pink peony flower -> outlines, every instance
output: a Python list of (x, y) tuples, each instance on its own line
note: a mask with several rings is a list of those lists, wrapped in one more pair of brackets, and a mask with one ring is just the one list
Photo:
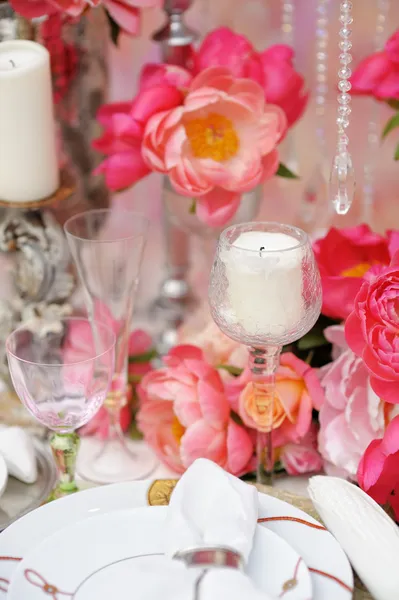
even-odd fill
[(309, 92), (306, 90), (304, 77), (295, 70), (293, 63), (294, 53), (291, 47), (284, 45), (274, 45), (262, 52), (260, 56), (262, 65), (264, 79), (263, 86), (265, 97), (267, 102), (278, 106), (283, 110), (286, 116), (289, 128), (302, 116), (309, 98)]
[(372, 441), (366, 450), (359, 466), (358, 473), (358, 482), (361, 488), (371, 496), (374, 500), (380, 504), (389, 504), (394, 511), (397, 520), (399, 520), (399, 415), (390, 422), (382, 439), (377, 439)]
[(272, 105), (265, 105), (263, 93), (259, 85), (252, 81), (243, 79), (235, 80), (225, 68), (209, 68), (194, 79), (182, 106), (155, 114), (146, 124), (142, 150), (144, 160), (153, 170), (168, 174), (172, 185), (180, 194), (197, 199), (197, 215), (199, 219), (211, 226), (219, 227), (226, 223), (235, 213), (239, 205), (241, 193), (249, 190), (275, 174), (279, 163), (276, 147), (286, 131), (286, 120), (282, 110)]
[(359, 462), (366, 448), (372, 440), (383, 435), (385, 425), (391, 414), (391, 407), (379, 399), (371, 388), (369, 382), (369, 374), (361, 358), (357, 357), (347, 346), (343, 338), (344, 326), (326, 328), (325, 335), (327, 339), (340, 347), (341, 353), (333, 362), (323, 367), (322, 372), (321, 384), (325, 392), (325, 401), (320, 410), (319, 417), (320, 426), (319, 437), (319, 450), (326, 462), (325, 468), (327, 472), (347, 478), (356, 479)]
[(363, 283), (365, 275), (373, 265), (380, 264), (385, 265), (389, 264), (390, 258), (399, 246), (399, 232), (388, 232), (386, 238), (372, 232), (367, 225), (360, 225), (355, 227), (341, 229), (331, 228), (325, 237), (314, 242), (314, 250), (321, 276), (323, 291), (323, 300), (322, 313), (334, 319), (345, 319), (353, 309), (355, 297)]
[(353, 312), (349, 316), (346, 322), (345, 329), (346, 338), (351, 349), (362, 358), (370, 374), (370, 383), (376, 394), (385, 401), (391, 403), (399, 403), (399, 313), (398, 309), (399, 287), (399, 251), (393, 258), (389, 267), (380, 268), (376, 274), (370, 274), (368, 280), (364, 281), (355, 299)]
[(359, 63), (351, 78), (352, 88), (352, 93), (360, 95), (370, 95), (379, 100), (399, 99), (399, 31), (396, 31), (389, 39), (386, 43), (384, 49), (369, 56)]
[[(72, 17), (78, 17), (89, 7), (98, 6), (102, 0), (11, 0), (11, 4), (16, 12), (29, 19), (40, 17), (59, 12), (64, 13)], [(140, 13), (141, 9), (161, 5), (162, 0), (103, 0), (102, 2), (111, 17), (123, 30), (132, 35), (136, 35), (140, 33)]]
[(160, 459), (177, 472), (182, 472), (198, 458), (209, 458), (233, 474), (240, 475), (252, 469), (250, 465), (253, 452), (253, 445), (249, 435), (245, 429), (234, 422), (222, 379), (217, 370), (207, 363), (201, 350), (193, 346), (176, 346), (164, 359), (165, 367), (146, 375), (138, 388), (141, 403), (137, 418), (138, 425), (146, 441), (154, 450)]
[(324, 394), (315, 370), (291, 353), (282, 353), (279, 367), (276, 377), (276, 395), (274, 400), (272, 424), (269, 419), (269, 411), (259, 410), (257, 399), (255, 396), (252, 382), (247, 383), (239, 397), (239, 414), (244, 423), (249, 427), (265, 432), (274, 429), (273, 444), (278, 448), (291, 442), (296, 443), (301, 442), (308, 432), (311, 425), (313, 408), (320, 409), (324, 401)]
[(299, 475), (307, 473), (316, 473), (321, 471), (323, 466), (323, 461), (317, 449), (317, 424), (312, 422), (308, 432), (300, 442), (296, 444), (292, 443), (286, 445), (281, 449), (280, 460), (287, 473), (291, 475)]
[(136, 329), (130, 334), (128, 347), (129, 361), (128, 373), (130, 378), (134, 378), (135, 379), (140, 378), (152, 370), (152, 366), (148, 358), (151, 354), (151, 351), (153, 347), (153, 342), (151, 336), (142, 329)]
[(261, 58), (246, 37), (238, 34), (226, 27), (221, 27), (214, 30), (207, 35), (200, 46), (194, 60), (194, 73), (197, 74), (210, 67), (226, 67), (234, 78), (247, 78), (252, 79), (263, 86), (264, 79)]
[(98, 119), (105, 128), (103, 135), (93, 142), (93, 147), (99, 151), (110, 156), (99, 165), (95, 173), (104, 173), (107, 186), (112, 190), (122, 190), (132, 185), (150, 173), (150, 169), (144, 161), (141, 149), (145, 125), (148, 119), (160, 111), (168, 110), (180, 104), (183, 97), (181, 92), (176, 88), (167, 84), (162, 84), (142, 89), (138, 94), (133, 103), (119, 103), (104, 105), (98, 113)]
[(294, 51), (287, 45), (276, 45), (272, 46), (261, 53), (256, 52), (251, 43), (243, 36), (235, 33), (226, 27), (220, 27), (207, 35), (199, 48), (194, 60), (194, 72), (197, 74), (209, 67), (227, 67), (233, 76), (239, 78), (248, 78), (258, 83), (263, 89), (267, 103), (279, 106), (285, 113), (289, 127), (303, 114), (310, 94), (305, 90), (304, 78), (294, 69), (293, 63)]

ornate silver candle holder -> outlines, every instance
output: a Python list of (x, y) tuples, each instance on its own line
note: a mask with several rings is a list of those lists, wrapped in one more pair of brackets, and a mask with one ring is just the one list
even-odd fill
[(29, 322), (34, 329), (35, 318), (45, 317), (55, 321), (70, 314), (72, 310), (69, 300), (75, 286), (74, 277), (71, 271), (69, 251), (62, 227), (55, 216), (59, 205), (71, 197), (75, 190), (74, 182), (65, 170), (61, 175), (59, 188), (50, 196), (34, 202), (9, 202), (0, 198), (0, 252), (12, 255), (15, 260), (12, 270), (12, 297), (0, 300), (0, 373), (4, 378), (8, 378), (8, 371), (5, 360), (4, 342), (10, 332), (19, 324)]

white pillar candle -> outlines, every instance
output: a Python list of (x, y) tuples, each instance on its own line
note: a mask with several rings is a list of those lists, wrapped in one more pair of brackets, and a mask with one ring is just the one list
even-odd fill
[(17, 40), (0, 43), (0, 199), (11, 202), (37, 201), (52, 195), (59, 186), (59, 171), (57, 157), (49, 52), (42, 46), (34, 42)]
[(292, 236), (278, 232), (247, 231), (240, 234), (231, 246), (222, 250), (221, 259), (225, 266), (225, 271), (228, 282), (227, 287), (229, 314), (224, 316), (231, 325), (240, 326), (248, 335), (266, 339), (278, 339), (297, 327), (303, 317), (305, 309), (302, 291), (302, 273), (301, 264), (303, 256), (303, 250), (298, 240)]

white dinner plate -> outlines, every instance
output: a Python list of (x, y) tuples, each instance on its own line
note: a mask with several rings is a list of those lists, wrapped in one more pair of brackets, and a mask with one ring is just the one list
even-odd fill
[[(84, 520), (64, 529), (49, 537), (30, 552), (18, 566), (6, 597), (10, 600), (42, 600), (50, 585), (54, 595), (63, 595), (78, 600), (108, 600), (113, 597), (122, 600), (130, 600), (133, 589), (138, 598), (148, 586), (148, 574), (151, 569), (151, 563), (162, 561), (171, 562), (162, 556), (164, 547), (163, 530), (168, 507), (147, 507), (108, 513)], [(289, 600), (309, 600), (312, 596), (311, 578), (302, 558), (280, 537), (258, 524), (256, 530), (253, 547), (248, 564), (248, 573), (259, 589), (273, 597)], [(192, 582), (189, 589), (194, 589), (199, 570), (190, 571)], [(180, 564), (175, 568), (177, 578), (182, 568)], [(140, 578), (147, 573), (145, 581)]]
[(0, 497), (1, 497), (7, 485), (8, 479), (8, 472), (6, 464), (4, 459), (0, 454)]
[[(20, 560), (33, 548), (47, 537), (62, 529), (90, 516), (120, 510), (146, 506), (148, 502), (148, 491), (151, 486), (151, 481), (121, 483), (92, 489), (50, 503), (26, 515), (8, 527), (0, 536), (0, 600), (2, 600), (1, 590), (6, 591), (8, 581), (10, 581)], [(268, 520), (263, 524), (288, 542), (303, 558), (311, 574), (313, 586), (313, 600), (348, 600), (352, 599), (353, 577), (350, 565), (343, 551), (334, 537), (306, 513), (287, 503), (267, 495), (259, 494), (259, 516)]]

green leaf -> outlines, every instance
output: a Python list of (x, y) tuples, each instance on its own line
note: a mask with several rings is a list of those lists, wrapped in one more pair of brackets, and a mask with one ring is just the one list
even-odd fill
[(387, 104), (392, 108), (397, 111), (399, 110), (399, 100), (393, 99), (389, 99), (388, 101), (387, 99)]
[(297, 346), (298, 350), (310, 350), (314, 348), (320, 347), (328, 344), (328, 342), (325, 338), (322, 333), (312, 330), (298, 341)]
[(397, 161), (399, 160), (399, 143), (396, 147), (396, 148), (394, 156), (394, 160)]
[(110, 14), (106, 11), (107, 18), (110, 26), (110, 30), (111, 38), (113, 42), (117, 47), (118, 44), (118, 40), (120, 32), (121, 31), (119, 26), (114, 20)]
[(150, 349), (150, 350), (141, 354), (140, 354), (129, 356), (129, 364), (140, 364), (147, 363), (154, 359), (158, 356), (157, 351), (154, 349)]
[(294, 173), (286, 166), (282, 163), (280, 163), (278, 169), (276, 173), (276, 175), (284, 178), (293, 179), (299, 179), (299, 176)]
[(387, 122), (382, 133), (382, 139), (383, 139), (394, 129), (398, 127), (399, 127), (399, 112), (398, 112)]
[(189, 212), (190, 214), (194, 214), (195, 216), (196, 212), (196, 201), (194, 198), (190, 207)]
[(243, 370), (242, 368), (239, 368), (232, 365), (218, 365), (216, 368), (225, 370), (230, 374), (234, 376), (238, 376), (242, 374)]

